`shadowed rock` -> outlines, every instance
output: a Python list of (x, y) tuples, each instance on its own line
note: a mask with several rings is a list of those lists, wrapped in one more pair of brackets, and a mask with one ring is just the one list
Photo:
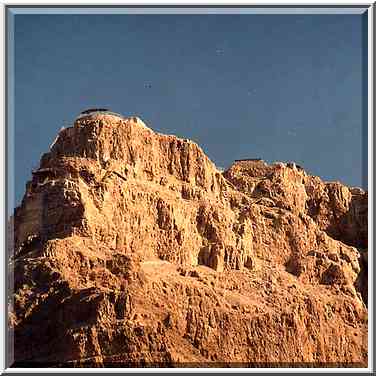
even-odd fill
[(249, 366), (256, 365), (365, 366), (367, 362), (367, 283), (365, 255), (367, 244), (367, 193), (335, 183), (325, 183), (293, 164), (277, 163), (270, 165), (261, 160), (238, 161), (222, 174), (194, 142), (152, 132), (138, 117), (124, 118), (113, 113), (94, 112), (78, 118), (73, 127), (62, 130), (50, 150), (42, 156), (40, 165), (29, 182), (21, 205), (14, 213), (14, 253), (10, 255), (10, 269), (14, 275), (14, 289), (10, 298), (10, 324), (15, 336), (15, 362), (20, 365), (85, 366)]

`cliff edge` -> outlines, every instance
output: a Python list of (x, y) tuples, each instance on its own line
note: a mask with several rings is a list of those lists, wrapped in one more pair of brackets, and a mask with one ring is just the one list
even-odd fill
[(341, 367), (367, 367), (367, 192), (337, 183), (326, 183), (292, 163), (277, 163), (269, 165), (262, 161), (237, 161), (222, 174), (194, 142), (156, 133), (135, 117), (125, 118), (108, 114), (89, 115), (78, 118), (73, 127), (60, 131), (49, 152), (42, 156), (39, 168), (34, 171), (21, 204), (14, 213), (14, 241), (9, 252), (10, 283), (15, 286), (9, 301), (9, 324), (14, 335), (14, 364), (27, 366), (192, 367), (330, 366)]

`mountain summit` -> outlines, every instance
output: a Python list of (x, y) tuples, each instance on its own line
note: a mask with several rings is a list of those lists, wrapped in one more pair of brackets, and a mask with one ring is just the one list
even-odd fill
[(223, 173), (211, 162), (199, 146), (192, 141), (154, 132), (137, 117), (126, 118), (104, 110), (83, 112), (71, 128), (61, 130), (48, 152), (42, 156), (39, 168), (33, 172), (21, 205), (15, 211), (12, 231), (14, 238), (9, 257), (10, 283), (14, 288), (9, 301), (9, 324), (14, 335), (14, 362), (20, 366), (84, 366), (141, 367), (296, 366), (367, 367), (367, 192), (337, 183), (326, 183), (316, 176), (311, 176), (293, 162), (268, 164), (261, 160), (239, 160)]

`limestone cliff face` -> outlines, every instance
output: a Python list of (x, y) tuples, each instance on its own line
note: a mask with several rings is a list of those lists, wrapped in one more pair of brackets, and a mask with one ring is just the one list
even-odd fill
[(172, 136), (155, 133), (138, 118), (124, 118), (103, 114), (79, 118), (72, 128), (62, 130), (27, 185), (24, 198), (14, 217), (14, 255), (10, 259), (10, 270), (14, 272), (14, 293), (10, 302), (10, 322), (15, 334), (15, 361), (21, 364), (121, 366), (242, 365), (284, 363), (299, 365), (303, 363), (365, 366), (367, 362), (367, 269), (366, 258), (367, 236), (367, 193), (335, 183), (324, 183), (317, 177), (310, 176), (294, 164), (267, 164), (261, 161), (238, 161), (222, 174), (195, 143)]

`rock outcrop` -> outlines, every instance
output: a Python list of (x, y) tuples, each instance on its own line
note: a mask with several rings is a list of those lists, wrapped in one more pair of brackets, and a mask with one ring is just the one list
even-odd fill
[(172, 136), (155, 133), (138, 118), (123, 118), (107, 114), (82, 116), (71, 128), (62, 130), (26, 186), (26, 193), (14, 216), (14, 238), (9, 256), (10, 282), (15, 287), (10, 299), (9, 321), (14, 337), (14, 360), (16, 365), (145, 367), (150, 366), (243, 366), (367, 366), (367, 192), (337, 183), (325, 183), (292, 163), (267, 164), (262, 161), (238, 161), (222, 174), (195, 143)]

